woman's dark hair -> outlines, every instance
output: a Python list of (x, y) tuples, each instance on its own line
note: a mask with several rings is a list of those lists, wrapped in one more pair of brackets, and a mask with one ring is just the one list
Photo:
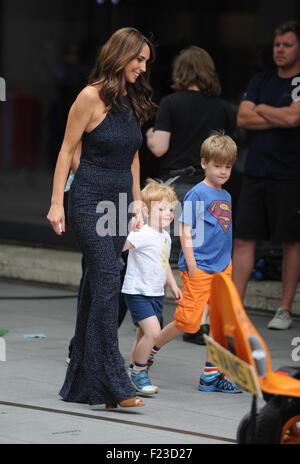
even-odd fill
[[(126, 90), (133, 106), (135, 113), (141, 124), (154, 117), (157, 106), (152, 100), (153, 91), (150, 82), (150, 64), (155, 60), (155, 48), (151, 41), (135, 28), (128, 27), (117, 30), (102, 47), (96, 61), (95, 66), (89, 78), (89, 84), (94, 85), (99, 85), (99, 95), (106, 106), (107, 111), (114, 111), (115, 106), (123, 106), (122, 99)], [(140, 54), (145, 44), (149, 46), (150, 52), (150, 58), (146, 65), (146, 71), (140, 75), (134, 84), (127, 83), (123, 72), (126, 65)]]

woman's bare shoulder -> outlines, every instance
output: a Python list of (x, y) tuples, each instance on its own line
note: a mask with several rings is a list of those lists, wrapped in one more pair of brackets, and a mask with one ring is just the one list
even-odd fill
[(88, 85), (81, 90), (73, 104), (71, 110), (75, 115), (82, 114), (87, 114), (92, 115), (95, 111), (99, 111), (99, 108), (103, 107), (103, 113), (105, 109), (105, 106), (99, 95), (99, 90), (95, 87), (91, 85)]
[(81, 103), (83, 104), (92, 105), (99, 105), (99, 103), (103, 103), (99, 95), (99, 88), (96, 86), (90, 85), (85, 86), (78, 95), (76, 100)]

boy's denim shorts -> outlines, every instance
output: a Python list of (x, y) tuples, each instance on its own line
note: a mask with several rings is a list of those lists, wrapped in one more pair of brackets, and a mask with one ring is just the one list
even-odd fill
[(137, 326), (139, 326), (138, 322), (152, 316), (156, 316), (159, 322), (161, 321), (163, 305), (164, 296), (147, 296), (139, 294), (137, 295), (125, 294), (125, 301), (128, 309), (129, 309), (133, 322)]

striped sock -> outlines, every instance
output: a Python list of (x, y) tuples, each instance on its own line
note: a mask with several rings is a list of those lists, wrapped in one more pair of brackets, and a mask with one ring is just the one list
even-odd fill
[(148, 368), (151, 367), (154, 361), (155, 356), (160, 349), (161, 348), (159, 348), (155, 346), (152, 349), (150, 354), (148, 358), (147, 365)]
[(220, 373), (219, 368), (211, 363), (210, 362), (206, 362), (204, 369), (204, 375), (209, 379), (214, 377), (215, 375)]

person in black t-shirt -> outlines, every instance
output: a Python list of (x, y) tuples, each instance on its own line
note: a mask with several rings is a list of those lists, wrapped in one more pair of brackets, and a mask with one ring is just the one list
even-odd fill
[[(154, 155), (159, 158), (159, 170), (158, 177), (164, 181), (173, 181), (175, 190), (181, 204), (185, 194), (192, 186), (203, 180), (204, 174), (200, 164), (200, 151), (203, 141), (215, 130), (223, 129), (227, 135), (232, 135), (235, 122), (235, 115), (229, 108), (228, 103), (219, 97), (221, 93), (221, 85), (212, 58), (205, 50), (195, 46), (190, 46), (180, 52), (174, 61), (172, 76), (174, 93), (167, 95), (161, 99), (154, 126), (146, 131), (147, 145)], [(179, 236), (172, 237), (172, 249), (170, 263), (178, 262), (180, 248)]]
[(300, 22), (290, 21), (279, 26), (274, 32), (273, 59), (277, 69), (258, 74), (251, 80), (238, 111), (237, 122), (239, 126), (251, 130), (252, 140), (245, 166), (244, 180), (239, 199), (233, 258), (233, 278), (242, 299), (245, 295), (248, 281), (254, 266), (254, 261), (256, 242), (270, 240), (274, 243), (281, 243), (283, 252), (282, 269), (282, 298), (279, 308), (267, 327), (271, 329), (288, 329), (292, 322), (290, 312), (300, 274), (300, 105), (300, 98), (297, 93), (300, 81)]
[[(196, 184), (203, 180), (204, 173), (200, 165), (200, 152), (203, 141), (211, 135), (212, 131), (223, 129), (227, 135), (234, 135), (236, 112), (226, 101), (220, 98), (221, 86), (213, 60), (207, 51), (197, 46), (191, 46), (182, 50), (173, 62), (172, 75), (172, 88), (176, 91), (166, 96), (161, 99), (154, 126), (146, 132), (147, 143), (148, 147), (159, 160), (159, 178), (165, 182), (172, 183), (178, 199), (178, 205), (175, 211), (175, 219), (171, 227), (172, 245), (170, 263), (177, 263), (181, 247), (179, 235), (179, 229), (176, 225), (181, 212), (181, 207), (185, 194)], [(183, 334), (183, 340), (204, 345), (202, 330), (206, 333), (208, 329), (208, 324), (203, 323), (199, 332), (195, 334)]]
[(180, 52), (174, 61), (172, 77), (173, 83), (171, 87), (176, 91), (166, 96), (161, 99), (154, 126), (146, 132), (148, 148), (160, 159), (159, 166), (159, 176), (168, 176), (171, 171), (193, 166), (197, 174), (203, 174), (200, 164), (200, 151), (202, 143), (213, 130), (224, 129), (226, 133), (233, 130), (227, 103), (219, 97), (221, 93), (221, 85), (212, 59), (206, 51), (196, 46), (190, 46)]

